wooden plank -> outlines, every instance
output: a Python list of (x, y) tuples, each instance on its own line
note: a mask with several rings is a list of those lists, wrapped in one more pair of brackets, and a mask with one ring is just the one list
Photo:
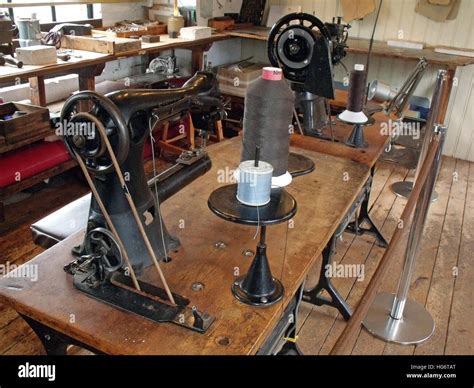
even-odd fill
[(45, 355), (46, 353), (44, 348), (40, 341), (34, 332), (31, 332), (23, 337), (16, 343), (6, 351), (2, 354), (7, 355), (30, 355), (28, 354), (35, 355)]
[(14, 320), (18, 317), (18, 314), (11, 308), (5, 305), (1, 304), (0, 305), (0, 330), (8, 325)]
[(13, 144), (6, 144), (3, 146), (0, 145), (0, 154), (8, 152), (25, 146), (44, 139), (46, 137), (51, 135), (52, 133), (51, 128), (47, 128), (42, 130), (38, 133), (23, 140), (16, 142)]
[(415, 354), (444, 354), (450, 312), (455, 278), (453, 272), (453, 268), (457, 266), (460, 242), (467, 189), (468, 175), (468, 162), (457, 160), (455, 169), (458, 179), (453, 181), (450, 194), (435, 266), (432, 277), (426, 307), (431, 314), (436, 324), (435, 332), (430, 340), (415, 349)]
[[(369, 174), (368, 167), (335, 157), (302, 150), (297, 151), (312, 157), (318, 167), (313, 173), (295, 179), (287, 190), (296, 197), (300, 210), (294, 218), (293, 228), (287, 228), (285, 224), (271, 227), (268, 232), (268, 240), (270, 263), (275, 275), (281, 277), (286, 291), (283, 302), (265, 309), (256, 309), (237, 302), (230, 292), (236, 266), (244, 273), (250, 263), (242, 254), (242, 249), (255, 249), (254, 228), (232, 224), (216, 217), (207, 209), (207, 198), (211, 191), (222, 184), (216, 178), (220, 172), (237, 167), (240, 150), (239, 138), (212, 145), (209, 149), (213, 163), (212, 170), (168, 200), (163, 207), (164, 220), (171, 232), (180, 238), (182, 246), (173, 256), (173, 260), (163, 267), (171, 290), (189, 296), (194, 304), (216, 316), (217, 320), (208, 333), (200, 335), (171, 324), (159, 325), (94, 300), (74, 290), (70, 276), (63, 273), (62, 266), (71, 260), (70, 248), (81, 240), (81, 233), (58, 244), (33, 260), (30, 264), (39, 264), (38, 273), (45, 274), (45, 281), (29, 282), (16, 278), (2, 279), (0, 289), (3, 301), (13, 304), (16, 309), (82, 341), (111, 354), (254, 354), (281, 316), (281, 310), (294, 294), (361, 189)], [(204, 282), (205, 287), (202, 293), (193, 293), (189, 287), (196, 281)], [(217, 250), (214, 246), (216, 239), (227, 242), (227, 249)], [(20, 292), (13, 292), (5, 286), (13, 283), (24, 288)], [(158, 284), (154, 272), (145, 274), (144, 279)], [(223, 336), (229, 338), (230, 344), (224, 347), (218, 339)], [(75, 315), (76, 324), (70, 325), (68, 320), (71, 313)], [(353, 178), (348, 181), (343, 179), (346, 172)], [(186, 228), (178, 228), (184, 219)], [(290, 243), (286, 246), (286, 235)]]
[(458, 270), (458, 274), (455, 278), (455, 282), (446, 343), (445, 350), (445, 354), (458, 354), (470, 355), (474, 354), (474, 305), (473, 301), (474, 271), (474, 267), (472, 261), (474, 248), (474, 168), (472, 162), (469, 166), (469, 171), (467, 193), (465, 202), (464, 213), (459, 253), (457, 265)]
[(64, 48), (74, 49), (99, 53), (115, 55), (121, 54), (142, 49), (141, 48), (141, 41), (138, 39), (116, 38), (105, 37), (97, 38), (85, 36), (64, 35), (61, 40), (61, 46)]
[(42, 106), (46, 106), (46, 96), (45, 91), (44, 76), (37, 76), (29, 78), (30, 90), (30, 100), (33, 105)]
[(18, 342), (22, 340), (26, 336), (33, 332), (28, 324), (22, 318), (18, 316), (18, 317), (11, 322), (11, 323), (0, 329), (0, 354), (4, 354), (6, 352)]

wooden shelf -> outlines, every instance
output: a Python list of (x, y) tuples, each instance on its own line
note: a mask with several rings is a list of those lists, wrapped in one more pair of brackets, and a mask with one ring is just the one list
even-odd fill
[[(422, 57), (426, 58), (430, 64), (440, 65), (452, 69), (458, 66), (465, 66), (474, 64), (474, 58), (461, 56), (436, 53), (433, 47), (427, 47), (422, 50), (405, 49), (388, 46), (385, 42), (379, 41), (374, 41), (372, 51), (373, 55), (391, 58), (396, 58), (412, 60), (418, 60)], [(263, 41), (267, 41), (270, 29), (266, 27), (251, 27), (253, 28), (226, 31), (223, 33), (230, 36)], [(348, 45), (347, 52), (351, 53), (366, 54), (369, 48), (369, 39), (349, 38), (347, 44)]]

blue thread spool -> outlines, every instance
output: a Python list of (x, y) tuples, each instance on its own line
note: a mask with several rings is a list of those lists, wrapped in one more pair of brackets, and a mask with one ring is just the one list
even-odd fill
[(268, 204), (270, 201), (271, 188), (273, 169), (272, 165), (266, 162), (262, 161), (256, 163), (254, 160), (248, 160), (240, 163), (239, 170), (237, 193), (237, 200), (243, 204), (250, 206), (262, 206)]

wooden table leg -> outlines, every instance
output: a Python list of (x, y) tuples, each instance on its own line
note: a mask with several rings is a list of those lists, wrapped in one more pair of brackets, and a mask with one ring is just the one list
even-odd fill
[(77, 73), (79, 77), (79, 90), (88, 90), (95, 91), (95, 77), (101, 75), (103, 70), (105, 67), (105, 63), (86, 67), (78, 71)]
[(212, 45), (212, 43), (211, 43), (204, 46), (201, 46), (194, 48), (191, 49), (192, 52), (191, 63), (192, 72), (195, 73), (196, 71), (200, 71), (204, 70), (205, 66), (204, 61), (204, 52), (209, 51)]
[[(95, 77), (101, 74), (105, 67), (105, 63), (100, 64), (83, 68), (77, 72), (78, 76), (79, 86), (80, 91), (86, 90), (95, 91)], [(86, 101), (81, 101), (79, 106), (81, 111), (89, 111), (90, 107), (90, 103)]]
[(30, 90), (30, 100), (33, 105), (42, 106), (46, 106), (46, 98), (45, 91), (44, 76), (38, 76), (29, 78)]

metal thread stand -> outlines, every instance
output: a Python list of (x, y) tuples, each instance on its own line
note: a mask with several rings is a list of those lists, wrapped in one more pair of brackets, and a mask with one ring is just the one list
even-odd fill
[[(430, 129), (434, 128), (438, 120), (438, 113), (441, 105), (443, 92), (447, 85), (447, 74), (446, 70), (439, 70), (436, 81), (435, 88), (428, 118), (426, 124), (426, 130), (415, 174), (415, 182), (419, 174), (420, 170), (433, 137), (433, 133)], [(399, 182), (395, 182), (391, 187), (392, 192), (398, 196), (405, 198), (408, 198), (413, 189), (413, 182), (407, 181), (403, 181)], [(431, 199), (432, 202), (437, 201), (438, 195), (434, 190)]]
[(440, 138), (438, 149), (434, 161), (433, 167), (428, 176), (416, 206), (405, 252), (405, 262), (396, 295), (383, 293), (377, 295), (363, 323), (366, 329), (375, 336), (389, 342), (407, 345), (421, 343), (430, 338), (434, 331), (435, 324), (429, 312), (421, 305), (407, 298), (418, 252), (420, 240), (423, 232), (425, 222), (441, 161), (441, 154), (446, 134), (446, 128), (436, 124), (434, 133)]
[(232, 292), (237, 299), (244, 303), (256, 306), (269, 306), (279, 301), (283, 297), (284, 291), (283, 285), (280, 281), (272, 276), (266, 252), (266, 225), (260, 226), (260, 238), (253, 261), (247, 273), (235, 280), (232, 286)]
[(212, 192), (208, 200), (209, 209), (218, 216), (228, 221), (240, 224), (256, 226), (260, 227), (260, 238), (252, 264), (246, 274), (234, 280), (231, 289), (235, 298), (242, 302), (250, 305), (263, 307), (272, 305), (282, 299), (284, 292), (283, 284), (272, 276), (266, 250), (266, 226), (284, 222), (292, 218), (296, 213), (297, 207), (295, 199), (282, 188), (272, 188), (270, 196), (270, 202), (263, 206), (255, 207), (242, 204), (236, 199), (237, 183), (220, 187)]

